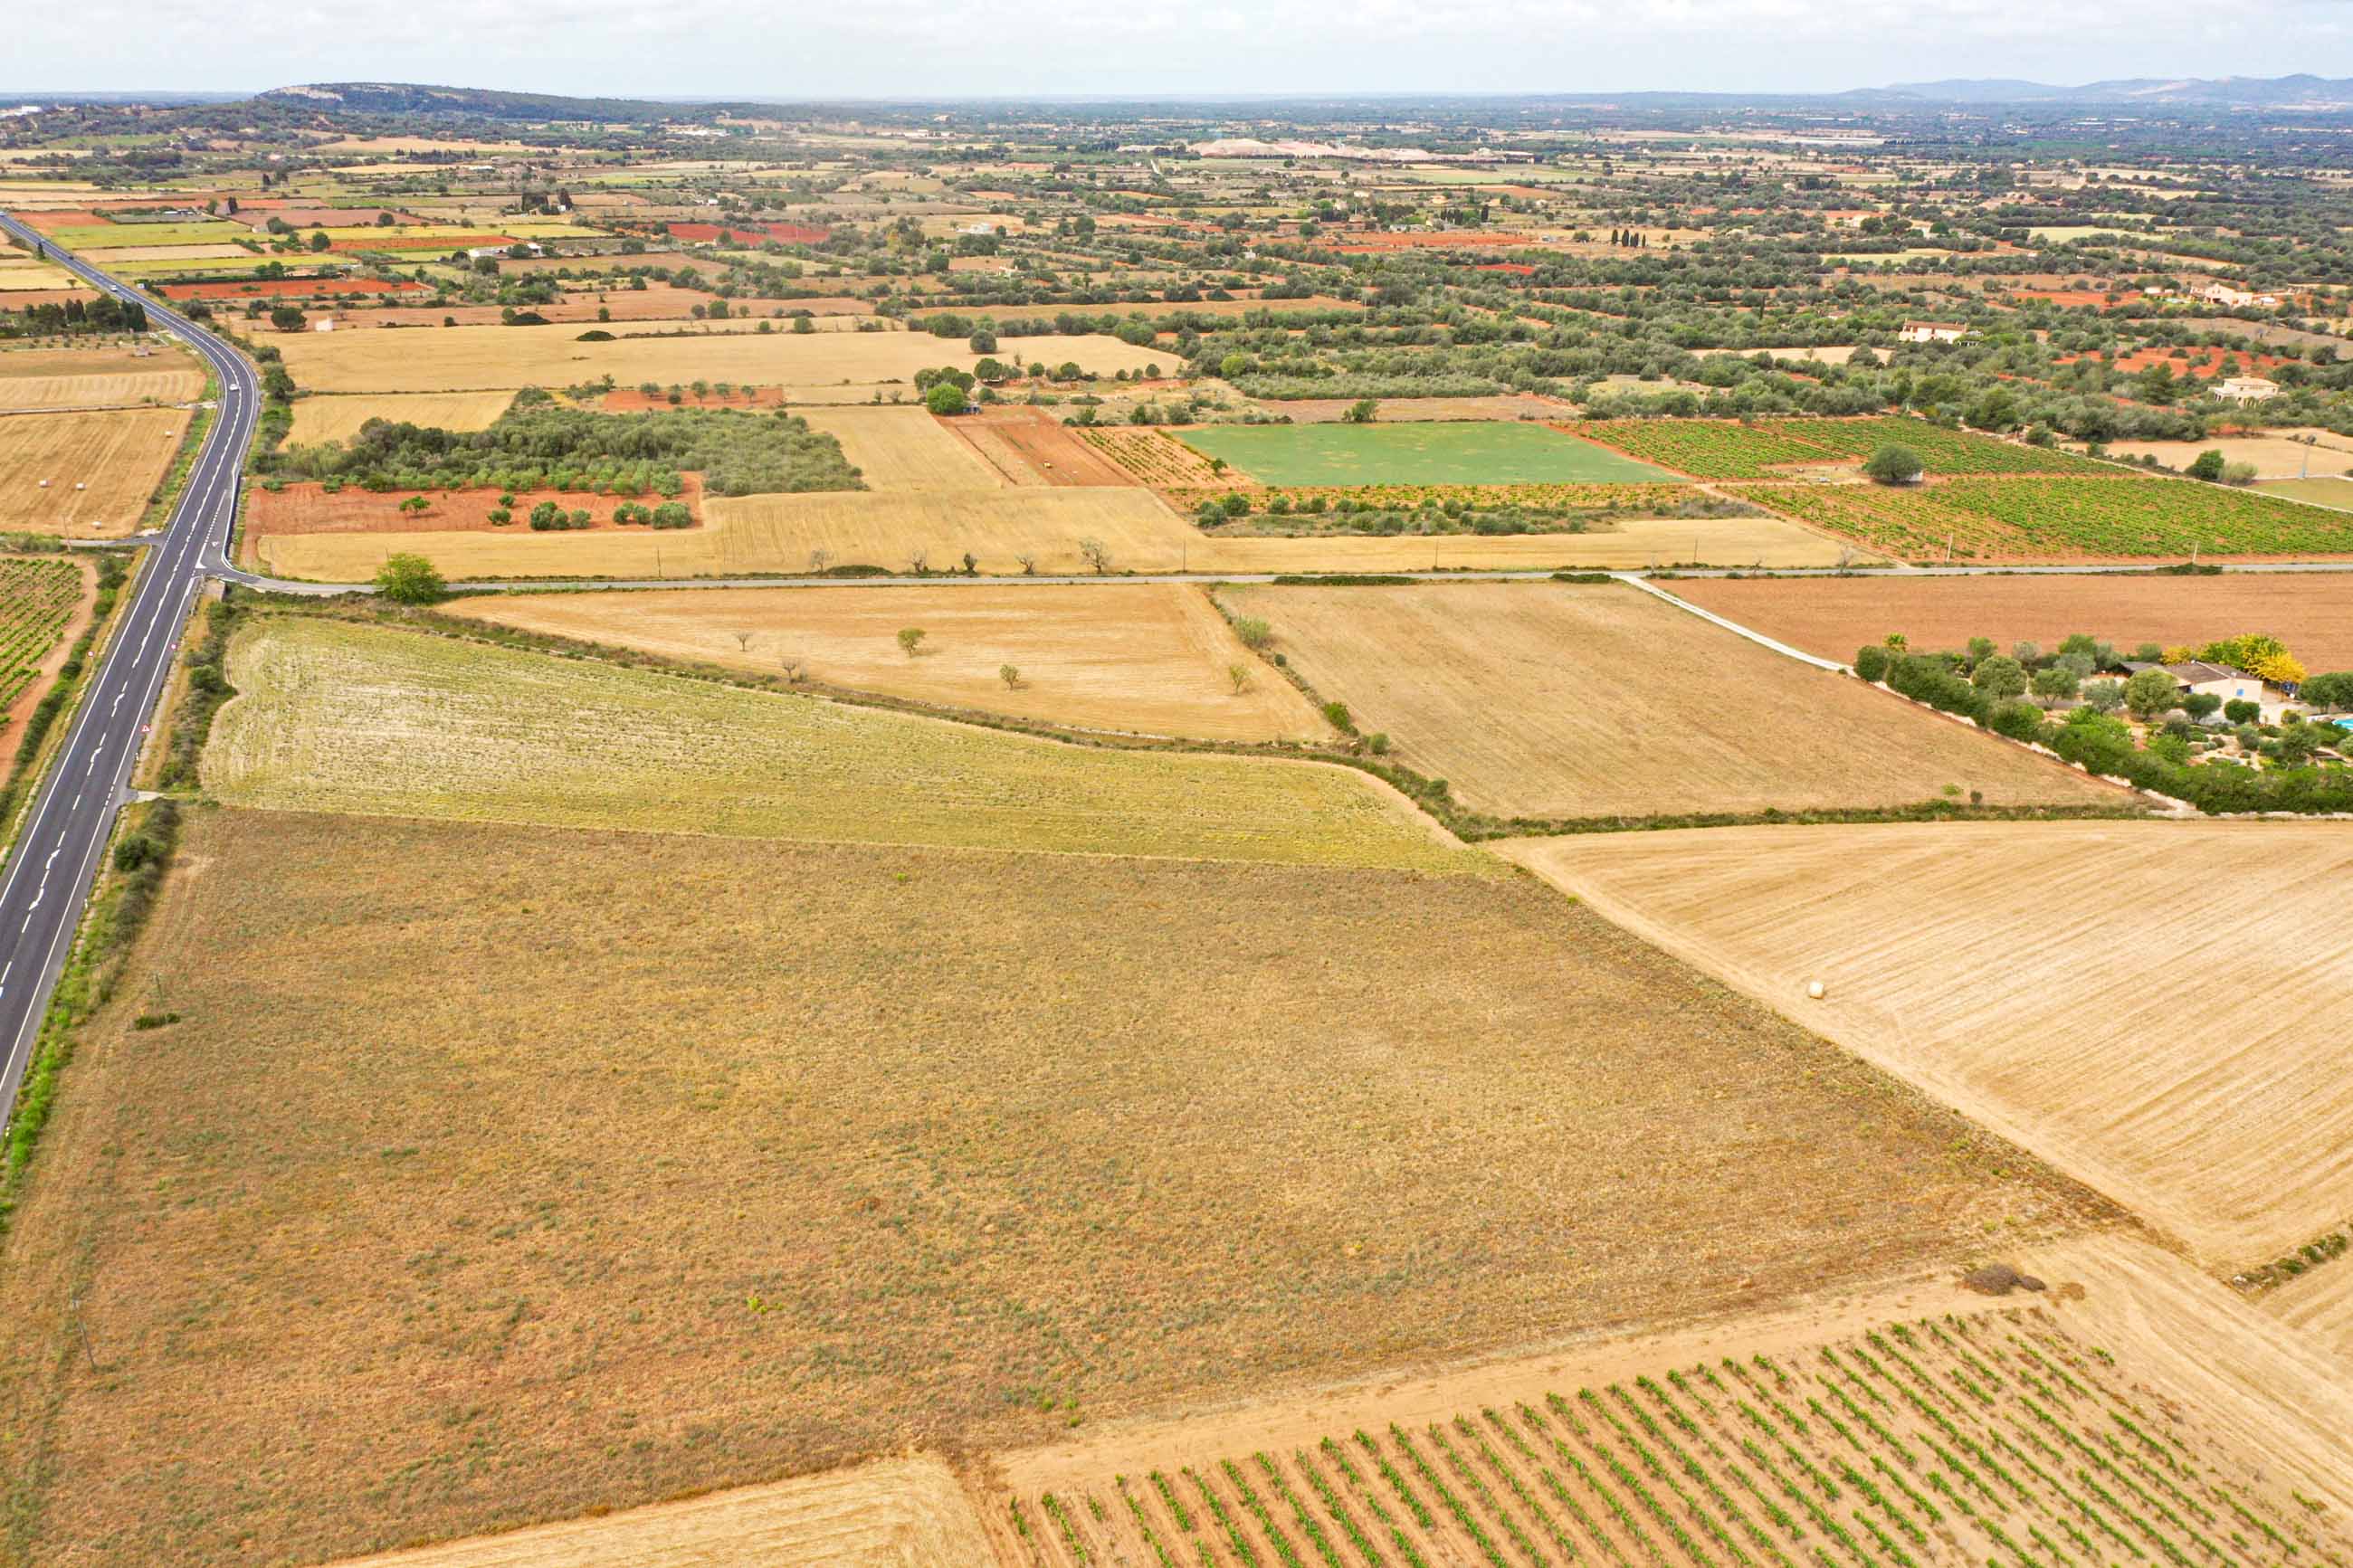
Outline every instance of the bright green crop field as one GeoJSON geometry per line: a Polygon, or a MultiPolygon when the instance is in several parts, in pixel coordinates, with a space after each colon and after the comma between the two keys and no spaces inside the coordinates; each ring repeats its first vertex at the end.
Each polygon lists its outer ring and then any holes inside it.
{"type": "Polygon", "coordinates": [[[1478,485],[1674,480],[1678,476],[1544,426],[1496,420],[1359,425],[1224,426],[1185,431],[1183,442],[1267,485],[1330,487],[1385,484],[1478,485]]]}

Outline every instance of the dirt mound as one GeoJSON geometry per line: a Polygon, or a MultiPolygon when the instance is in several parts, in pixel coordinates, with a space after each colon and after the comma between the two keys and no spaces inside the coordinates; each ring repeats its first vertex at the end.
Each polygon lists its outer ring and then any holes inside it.
{"type": "Polygon", "coordinates": [[[2007,1296],[2016,1289],[2040,1292],[2047,1289],[2044,1281],[2036,1277],[2025,1275],[2010,1264],[1989,1264],[1972,1269],[1963,1276],[1963,1284],[1968,1289],[1989,1296],[2007,1296]]]}

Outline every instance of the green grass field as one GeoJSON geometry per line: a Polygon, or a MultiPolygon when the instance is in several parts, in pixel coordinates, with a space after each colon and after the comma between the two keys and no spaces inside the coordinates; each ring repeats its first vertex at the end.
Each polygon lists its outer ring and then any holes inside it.
{"type": "Polygon", "coordinates": [[[2353,479],[2331,477],[2314,477],[2301,479],[2288,479],[2264,483],[2256,487],[2258,493],[2337,509],[2353,510],[2353,479]]]}
{"type": "Polygon", "coordinates": [[[1183,442],[1265,484],[1285,486],[1353,486],[1380,484],[1494,484],[1675,480],[1672,473],[1545,426],[1521,423],[1466,421],[1385,425],[1226,426],[1187,431],[1183,442]]]}

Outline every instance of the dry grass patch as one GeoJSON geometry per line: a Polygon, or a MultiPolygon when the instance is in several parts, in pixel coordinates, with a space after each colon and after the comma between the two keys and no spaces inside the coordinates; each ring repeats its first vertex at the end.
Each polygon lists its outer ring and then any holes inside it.
{"type": "Polygon", "coordinates": [[[993,491],[1004,488],[1004,480],[975,452],[923,408],[841,406],[807,410],[803,416],[815,429],[837,437],[846,459],[860,469],[870,490],[880,492],[912,493],[993,491]]]}
{"type": "Polygon", "coordinates": [[[1851,661],[1859,648],[1901,632],[1914,649],[1960,648],[1974,636],[1990,637],[2004,647],[2030,639],[2051,650],[2070,634],[2084,633],[2110,640],[2127,653],[2139,643],[2199,644],[2256,630],[2281,637],[2314,671],[2353,669],[2353,574],[2269,574],[2194,577],[2105,576],[1774,580],[1691,579],[1672,584],[1676,595],[1820,657],[1851,661]]]}
{"type": "MultiPolygon", "coordinates": [[[[621,385],[720,381],[813,390],[911,383],[916,370],[948,365],[969,370],[979,361],[961,342],[904,332],[697,331],[681,336],[617,335],[608,342],[582,342],[577,323],[538,327],[464,327],[422,331],[287,334],[276,340],[294,381],[306,390],[327,392],[417,392],[568,385],[611,374],[621,385]]],[[[1056,366],[1069,360],[1101,374],[1142,369],[1155,356],[1108,336],[1024,339],[1025,349],[1056,366]]]]}
{"type": "Polygon", "coordinates": [[[2080,1190],[1530,879],[787,845],[225,810],[194,815],[179,872],[120,995],[182,1016],[159,1031],[100,1020],[79,1057],[0,1270],[0,1469],[30,1482],[28,1560],[99,1565],[310,1561],[808,1472],[882,1452],[1035,1442],[1089,1422],[1607,1328],[1688,1318],[1964,1252],[1993,1226],[2022,1240],[2078,1223],[2080,1190]]]}
{"type": "Polygon", "coordinates": [[[204,785],[225,801],[273,807],[801,839],[1479,870],[1482,858],[1446,845],[1420,816],[1368,777],[1335,765],[1084,747],[807,697],[765,692],[366,625],[322,620],[263,619],[239,631],[231,650],[231,680],[242,694],[220,713],[203,764],[204,785]]]}
{"type": "Polygon", "coordinates": [[[1914,825],[1736,829],[1514,843],[1504,849],[1609,914],[2046,1157],[2184,1240],[2209,1267],[2235,1269],[2269,1262],[2353,1214],[2353,1097],[2344,1093],[2340,1021],[2353,1007],[2353,918],[2343,897],[2353,844],[2336,824],[2192,822],[1914,825]],[[1803,995],[1813,979],[1829,988],[1821,1002],[1803,995]]]}
{"type": "Polygon", "coordinates": [[[1220,591],[1235,610],[1265,618],[1295,667],[1322,696],[1346,701],[1362,730],[1386,731],[1411,767],[1449,780],[1464,804],[1493,814],[1559,818],[1897,806],[1936,798],[1948,786],[1981,792],[1990,804],[2124,804],[2122,794],[2015,746],[1754,645],[1627,585],[1436,584],[1397,588],[1240,587],[1220,591]]]}
{"type": "Polygon", "coordinates": [[[140,526],[151,496],[168,472],[179,450],[191,416],[182,408],[18,415],[0,420],[0,529],[57,531],[84,538],[125,536],[140,526]]]}
{"type": "Polygon", "coordinates": [[[448,612],[523,629],[774,676],[789,670],[821,683],[1059,724],[1218,740],[1257,742],[1327,736],[1328,731],[1296,689],[1259,665],[1198,588],[1165,584],[1110,584],[1082,587],[913,586],[491,595],[448,605],[448,612]],[[926,632],[915,657],[901,649],[896,634],[908,626],[926,632]],[[1238,692],[1229,670],[1243,668],[1248,685],[1238,692]]]}
{"type": "Polygon", "coordinates": [[[293,421],[287,445],[309,445],[348,440],[372,417],[460,431],[482,430],[501,417],[512,401],[512,394],[504,391],[390,395],[311,395],[293,402],[293,421]]]}

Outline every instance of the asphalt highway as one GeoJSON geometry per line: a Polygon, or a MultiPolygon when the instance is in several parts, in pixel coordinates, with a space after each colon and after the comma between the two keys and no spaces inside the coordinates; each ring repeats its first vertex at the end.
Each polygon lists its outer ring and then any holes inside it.
{"type": "MultiPolygon", "coordinates": [[[[259,381],[253,367],[228,345],[153,299],[139,294],[50,244],[49,256],[99,289],[143,305],[153,326],[174,332],[206,362],[219,387],[216,415],[164,531],[148,548],[129,604],[72,718],[67,739],[41,783],[16,848],[0,869],[0,1125],[11,1119],[43,1016],[87,902],[92,879],[171,666],[190,606],[207,571],[220,571],[235,515],[240,475],[259,411],[259,381]]],[[[47,241],[2,215],[0,227],[29,246],[47,241]]]]}

